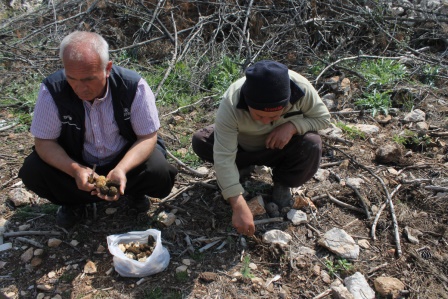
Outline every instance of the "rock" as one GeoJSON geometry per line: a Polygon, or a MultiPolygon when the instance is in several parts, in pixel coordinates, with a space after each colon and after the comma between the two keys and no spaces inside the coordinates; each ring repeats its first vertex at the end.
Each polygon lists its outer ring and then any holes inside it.
{"type": "Polygon", "coordinates": [[[335,299],[355,299],[355,298],[350,292],[343,284],[339,282],[339,284],[331,285],[332,294],[332,298],[335,299]]]}
{"type": "Polygon", "coordinates": [[[191,260],[189,259],[183,259],[182,262],[184,265],[189,266],[191,265],[191,260]]]}
{"type": "Polygon", "coordinates": [[[262,238],[264,243],[277,244],[283,246],[288,245],[292,238],[291,235],[288,234],[280,230],[271,230],[263,234],[262,238]]]}
{"type": "Polygon", "coordinates": [[[84,273],[91,274],[92,274],[97,272],[97,268],[94,262],[93,262],[89,260],[89,262],[88,260],[84,267],[84,273]]]}
{"type": "Polygon", "coordinates": [[[396,298],[400,298],[400,291],[404,290],[405,286],[399,279],[391,277],[377,277],[374,281],[375,290],[379,293],[384,297],[396,299],[396,298]]]}
{"type": "Polygon", "coordinates": [[[47,292],[52,290],[52,287],[51,286],[47,284],[44,285],[40,284],[42,285],[38,285],[36,286],[37,290],[38,290],[42,291],[47,292]]]}
{"type": "Polygon", "coordinates": [[[293,198],[293,203],[292,208],[295,209],[300,209],[304,207],[309,207],[314,210],[317,210],[316,206],[314,204],[311,200],[311,199],[307,197],[303,197],[299,195],[293,198]]]}
{"type": "Polygon", "coordinates": [[[171,213],[167,213],[164,211],[162,211],[158,216],[157,218],[159,223],[160,223],[167,227],[171,225],[175,222],[176,218],[175,214],[171,213]]]}
{"type": "Polygon", "coordinates": [[[117,212],[117,208],[108,208],[105,210],[105,214],[110,215],[115,214],[117,212]]]}
{"type": "Polygon", "coordinates": [[[106,249],[103,245],[100,244],[97,248],[96,253],[104,253],[106,249]]]}
{"type": "Polygon", "coordinates": [[[258,166],[258,165],[254,167],[254,173],[259,176],[268,175],[270,175],[272,173],[272,169],[270,167],[264,166],[258,166]]]}
{"type": "Polygon", "coordinates": [[[323,282],[327,283],[325,284],[330,284],[331,282],[331,278],[328,273],[324,270],[321,270],[320,275],[321,278],[323,282]]]}
{"type": "Polygon", "coordinates": [[[0,252],[8,250],[12,248],[12,243],[5,243],[1,245],[0,246],[0,252]]]}
{"type": "Polygon", "coordinates": [[[291,209],[287,214],[287,218],[292,221],[292,222],[294,225],[298,225],[303,223],[307,223],[308,222],[307,218],[307,214],[302,211],[291,209]]]}
{"type": "Polygon", "coordinates": [[[366,182],[363,179],[359,178],[347,178],[346,180],[346,184],[348,184],[357,188],[359,188],[362,186],[360,185],[366,182]]]}
{"type": "Polygon", "coordinates": [[[50,277],[50,279],[55,277],[56,275],[57,274],[53,271],[49,272],[47,275],[49,279],[50,277]]]}
{"type": "Polygon", "coordinates": [[[321,98],[325,105],[328,109],[330,111],[334,111],[338,108],[337,107],[336,97],[334,93],[328,93],[321,97],[321,98]]]}
{"type": "Polygon", "coordinates": [[[257,270],[257,265],[254,263],[249,263],[248,267],[252,270],[257,270]]]}
{"type": "Polygon", "coordinates": [[[70,245],[74,246],[75,247],[80,243],[76,240],[72,240],[70,243],[70,245]]]}
{"type": "Polygon", "coordinates": [[[338,228],[332,228],[331,230],[327,231],[321,239],[319,239],[318,244],[326,248],[337,255],[343,258],[350,259],[357,259],[359,255],[359,246],[355,243],[354,239],[343,230],[338,228]]]}
{"type": "Polygon", "coordinates": [[[392,116],[390,115],[377,115],[375,118],[378,123],[383,124],[387,124],[392,120],[392,116]]]}
{"type": "Polygon", "coordinates": [[[219,277],[219,275],[213,272],[204,272],[199,274],[199,279],[205,282],[211,282],[217,280],[219,277]]]}
{"type": "Polygon", "coordinates": [[[377,162],[382,164],[395,163],[399,162],[401,158],[402,154],[402,146],[396,143],[390,143],[382,146],[377,149],[375,154],[377,158],[375,158],[377,162]]]}
{"type": "Polygon", "coordinates": [[[314,275],[317,276],[319,276],[321,272],[321,267],[318,265],[314,265],[312,270],[314,275]]]}
{"type": "Polygon", "coordinates": [[[33,258],[34,253],[34,249],[31,247],[27,249],[21,256],[21,258],[22,262],[27,263],[33,258]]]}
{"type": "Polygon", "coordinates": [[[197,172],[203,175],[207,175],[209,173],[209,169],[206,167],[200,167],[196,169],[197,172]]]}
{"type": "Polygon", "coordinates": [[[188,268],[186,265],[182,265],[178,267],[177,267],[175,271],[177,272],[175,273],[179,273],[186,272],[188,268]]]}
{"type": "Polygon", "coordinates": [[[348,124],[348,126],[353,127],[365,134],[368,135],[375,135],[379,133],[380,129],[375,125],[357,124],[354,125],[348,124]]]}
{"type": "Polygon", "coordinates": [[[23,206],[29,204],[32,197],[32,194],[20,187],[19,188],[15,188],[11,190],[8,194],[8,199],[11,200],[15,207],[23,206]]]}
{"type": "Polygon", "coordinates": [[[424,122],[417,122],[415,125],[416,129],[422,131],[426,131],[430,128],[429,127],[428,123],[424,122]]]}
{"type": "Polygon", "coordinates": [[[416,109],[406,115],[403,119],[403,122],[421,122],[425,121],[426,116],[425,112],[419,109],[416,109]]]}
{"type": "Polygon", "coordinates": [[[347,277],[344,279],[344,283],[352,295],[356,298],[375,299],[375,293],[373,289],[371,288],[365,278],[360,272],[357,272],[351,276],[347,277]]]}
{"type": "Polygon", "coordinates": [[[28,230],[31,226],[30,224],[23,224],[25,225],[21,225],[18,227],[19,231],[24,231],[28,230]]]}
{"type": "Polygon", "coordinates": [[[252,213],[253,216],[257,216],[265,214],[266,212],[263,199],[261,195],[258,195],[247,202],[247,204],[252,213]]]}
{"type": "Polygon", "coordinates": [[[55,238],[50,238],[47,243],[48,247],[53,247],[51,248],[58,247],[62,242],[63,241],[55,238]]]}
{"type": "Polygon", "coordinates": [[[364,249],[368,249],[370,248],[370,244],[368,240],[362,239],[358,241],[358,245],[362,248],[364,249]]]}
{"type": "Polygon", "coordinates": [[[4,267],[7,263],[8,262],[0,261],[0,269],[3,269],[4,267]]]}
{"type": "Polygon", "coordinates": [[[406,226],[404,229],[404,234],[410,243],[415,244],[419,244],[418,236],[419,237],[423,235],[423,233],[422,232],[416,229],[406,226]]]}
{"type": "Polygon", "coordinates": [[[331,173],[327,170],[322,169],[318,169],[316,173],[313,177],[317,180],[321,182],[327,180],[330,174],[331,173]]]}
{"type": "Polygon", "coordinates": [[[42,264],[43,260],[39,257],[33,257],[30,263],[33,268],[37,267],[42,264]]]}
{"type": "Polygon", "coordinates": [[[332,124],[333,125],[329,128],[321,130],[318,131],[319,135],[323,135],[335,138],[341,138],[343,137],[343,133],[342,129],[339,128],[332,124]]]}

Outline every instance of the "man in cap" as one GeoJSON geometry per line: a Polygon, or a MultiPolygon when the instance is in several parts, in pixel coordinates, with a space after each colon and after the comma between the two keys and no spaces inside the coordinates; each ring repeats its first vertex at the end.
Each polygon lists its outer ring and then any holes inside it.
{"type": "Polygon", "coordinates": [[[313,177],[319,167],[322,151],[321,137],[315,132],[330,125],[330,114],[316,91],[307,79],[278,62],[267,60],[256,62],[247,69],[244,77],[233,83],[224,94],[217,113],[215,123],[196,132],[193,137],[192,143],[193,149],[199,157],[214,164],[218,184],[224,198],[230,203],[233,212],[232,223],[239,233],[251,236],[255,231],[253,216],[243,196],[244,190],[239,180],[239,171],[252,165],[264,165],[272,168],[272,177],[274,184],[272,194],[272,200],[280,209],[290,206],[292,198],[290,188],[300,186],[313,177]]]}

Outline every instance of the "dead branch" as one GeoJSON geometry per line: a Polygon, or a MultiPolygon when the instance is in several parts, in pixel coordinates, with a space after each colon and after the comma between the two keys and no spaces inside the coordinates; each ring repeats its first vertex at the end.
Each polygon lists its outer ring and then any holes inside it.
{"type": "Polygon", "coordinates": [[[425,186],[424,189],[431,190],[438,192],[448,192],[448,188],[447,187],[433,186],[425,186]]]}
{"type": "Polygon", "coordinates": [[[270,223],[279,222],[283,222],[284,220],[284,218],[282,217],[274,217],[276,218],[271,218],[256,220],[254,220],[254,224],[257,225],[265,224],[270,223]]]}
{"type": "Polygon", "coordinates": [[[321,299],[326,297],[332,294],[332,289],[327,289],[327,290],[312,298],[315,299],[321,299]]]}
{"type": "Polygon", "coordinates": [[[420,165],[413,165],[407,166],[397,172],[397,176],[401,174],[403,171],[411,169],[421,169],[428,168],[432,167],[432,165],[426,164],[422,164],[420,165]]]}
{"type": "Polygon", "coordinates": [[[348,209],[351,210],[365,214],[365,212],[363,209],[355,207],[349,204],[343,202],[337,199],[331,195],[327,192],[327,196],[330,201],[340,206],[348,209]]]}
{"type": "Polygon", "coordinates": [[[39,248],[43,248],[45,246],[40,243],[33,240],[22,237],[17,237],[16,240],[26,243],[30,244],[31,245],[39,248]]]}
{"type": "Polygon", "coordinates": [[[211,96],[204,97],[193,103],[188,105],[182,106],[172,111],[161,116],[160,118],[163,118],[169,115],[174,114],[186,108],[194,106],[198,104],[204,100],[207,99],[211,98],[217,95],[215,94],[213,95],[209,95],[211,96]]]}
{"type": "Polygon", "coordinates": [[[329,140],[339,142],[346,144],[350,146],[353,146],[353,142],[350,141],[345,139],[334,136],[324,135],[319,135],[322,137],[329,140]]]}
{"type": "MultiPolygon", "coordinates": [[[[374,240],[376,240],[376,229],[377,223],[380,217],[382,212],[386,206],[387,204],[385,201],[378,210],[376,215],[372,224],[371,231],[371,238],[374,240]]],[[[393,191],[391,193],[390,198],[392,198],[398,191],[401,187],[401,185],[397,185],[393,191]]]]}
{"type": "MultiPolygon", "coordinates": [[[[174,48],[174,52],[168,68],[166,71],[164,76],[158,85],[155,92],[155,95],[156,99],[165,81],[168,77],[175,65],[177,61],[177,57],[178,41],[176,25],[175,21],[172,10],[171,12],[171,18],[173,23],[174,33],[174,41],[175,39],[174,48]]],[[[162,0],[158,2],[160,3],[162,0]]]]}
{"type": "Polygon", "coordinates": [[[378,180],[383,188],[384,192],[386,196],[386,201],[385,201],[389,206],[392,219],[394,228],[394,236],[396,244],[397,251],[397,255],[399,258],[402,254],[402,251],[400,241],[400,239],[398,223],[395,212],[394,206],[392,201],[388,190],[383,180],[370,169],[354,160],[354,159],[343,151],[329,144],[324,142],[325,145],[330,147],[335,150],[338,151],[348,158],[352,163],[361,168],[367,171],[374,177],[378,180]]]}
{"type": "Polygon", "coordinates": [[[388,265],[387,261],[386,263],[380,265],[372,268],[368,270],[370,271],[367,272],[367,274],[371,274],[387,266],[388,265]]]}
{"type": "Polygon", "coordinates": [[[176,161],[177,163],[186,169],[190,172],[199,177],[205,177],[209,174],[208,173],[204,174],[205,173],[201,173],[191,168],[177,158],[168,150],[166,150],[167,153],[169,157],[176,161]]]}

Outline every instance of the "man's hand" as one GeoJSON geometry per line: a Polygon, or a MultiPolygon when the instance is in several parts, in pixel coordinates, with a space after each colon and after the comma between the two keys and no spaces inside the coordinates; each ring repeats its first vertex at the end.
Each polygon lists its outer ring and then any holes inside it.
{"type": "Polygon", "coordinates": [[[239,195],[234,197],[229,198],[229,202],[231,206],[233,211],[232,222],[233,225],[239,233],[249,236],[253,236],[255,231],[255,227],[252,214],[243,196],[239,195]]]}
{"type": "Polygon", "coordinates": [[[293,135],[297,134],[297,130],[295,126],[290,122],[287,122],[275,128],[268,136],[265,143],[267,149],[283,149],[289,142],[293,135]]]}
{"type": "Polygon", "coordinates": [[[120,186],[118,193],[114,196],[109,196],[102,194],[97,190],[92,191],[92,195],[96,195],[100,198],[107,201],[116,201],[121,197],[119,196],[124,195],[124,191],[126,186],[127,181],[126,174],[124,171],[117,167],[116,167],[109,172],[107,176],[107,180],[115,183],[120,186]]]}
{"type": "MultiPolygon", "coordinates": [[[[95,188],[94,184],[90,183],[88,178],[92,175],[93,171],[92,169],[81,165],[79,165],[79,166],[74,173],[74,178],[77,185],[78,189],[85,191],[91,191],[95,189],[95,188]]],[[[95,178],[95,173],[94,176],[95,178]]]]}

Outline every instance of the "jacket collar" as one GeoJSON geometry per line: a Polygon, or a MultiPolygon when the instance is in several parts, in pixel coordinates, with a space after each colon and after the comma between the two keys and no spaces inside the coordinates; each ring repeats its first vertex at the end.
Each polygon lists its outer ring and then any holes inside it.
{"type": "MultiPolygon", "coordinates": [[[[290,80],[291,95],[289,103],[293,105],[299,101],[305,94],[304,92],[294,81],[290,80]]],[[[245,100],[244,93],[240,92],[240,97],[238,103],[236,107],[239,109],[249,110],[247,104],[245,100]]],[[[243,84],[240,89],[240,91],[241,91],[243,84]]]]}

